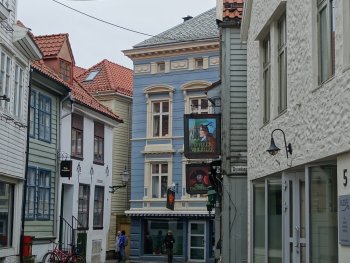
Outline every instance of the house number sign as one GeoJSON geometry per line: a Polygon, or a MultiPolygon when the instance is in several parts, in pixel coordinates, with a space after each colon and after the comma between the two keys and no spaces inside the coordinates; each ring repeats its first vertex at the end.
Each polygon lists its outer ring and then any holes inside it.
{"type": "Polygon", "coordinates": [[[339,221],[338,230],[339,242],[341,245],[350,246],[350,195],[342,195],[344,196],[339,196],[339,221]]]}

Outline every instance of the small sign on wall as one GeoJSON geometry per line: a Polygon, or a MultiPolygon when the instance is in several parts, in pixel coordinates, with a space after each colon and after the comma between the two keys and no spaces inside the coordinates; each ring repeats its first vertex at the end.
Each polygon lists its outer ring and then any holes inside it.
{"type": "Polygon", "coordinates": [[[339,243],[342,245],[346,246],[350,246],[350,195],[342,195],[344,196],[339,196],[339,222],[338,229],[339,243]]]}
{"type": "Polygon", "coordinates": [[[69,177],[69,179],[72,175],[72,160],[64,160],[62,161],[61,162],[60,169],[60,173],[61,177],[69,177]]]}

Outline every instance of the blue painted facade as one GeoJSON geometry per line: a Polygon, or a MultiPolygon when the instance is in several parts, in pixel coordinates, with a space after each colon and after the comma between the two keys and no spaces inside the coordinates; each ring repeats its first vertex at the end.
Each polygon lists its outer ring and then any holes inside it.
{"type": "Polygon", "coordinates": [[[204,113],[203,108],[209,113],[214,112],[212,107],[207,107],[206,88],[219,79],[219,34],[215,19],[215,9],[212,9],[173,28],[143,42],[124,52],[134,63],[134,88],[132,122],[131,181],[131,193],[130,210],[125,212],[131,217],[130,250],[130,259],[145,262],[151,262],[164,261],[166,257],[163,241],[168,230],[172,231],[175,239],[174,250],[174,262],[214,262],[214,229],[213,216],[208,213],[206,207],[207,195],[190,195],[186,193],[186,164],[208,162],[208,159],[189,160],[184,157],[184,114],[195,113],[204,113]],[[175,207],[173,211],[166,208],[166,189],[171,187],[175,190],[175,207]],[[200,105],[195,111],[192,106],[199,101],[200,105]]]}

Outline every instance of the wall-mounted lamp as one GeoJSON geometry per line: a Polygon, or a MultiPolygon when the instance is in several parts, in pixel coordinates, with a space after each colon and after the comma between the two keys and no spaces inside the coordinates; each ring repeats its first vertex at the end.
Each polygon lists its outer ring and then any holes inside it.
{"type": "Polygon", "coordinates": [[[287,146],[285,135],[285,133],[280,129],[274,129],[271,134],[271,143],[269,149],[266,151],[272,155],[276,155],[280,150],[281,149],[277,147],[274,141],[273,134],[277,130],[282,132],[284,139],[284,144],[285,144],[287,159],[288,157],[288,153],[291,154],[292,154],[292,147],[290,143],[289,142],[287,146]]]}
{"type": "Polygon", "coordinates": [[[11,100],[9,99],[11,98],[7,97],[6,93],[5,95],[1,95],[0,98],[0,100],[4,100],[4,101],[8,102],[11,100]]]}
{"type": "Polygon", "coordinates": [[[109,176],[109,168],[107,164],[105,171],[106,176],[109,176]]]}
{"type": "Polygon", "coordinates": [[[126,187],[129,180],[129,175],[126,165],[124,169],[124,170],[121,175],[122,175],[122,184],[120,185],[110,186],[110,191],[108,192],[113,193],[117,190],[121,188],[122,188],[126,187]]]}

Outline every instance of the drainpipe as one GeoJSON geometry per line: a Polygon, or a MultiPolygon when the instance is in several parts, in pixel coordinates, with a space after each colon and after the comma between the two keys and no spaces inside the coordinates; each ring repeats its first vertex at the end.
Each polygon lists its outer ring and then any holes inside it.
{"type": "Polygon", "coordinates": [[[29,159],[29,155],[30,125],[30,110],[31,94],[32,74],[33,70],[34,69],[30,68],[29,73],[30,73],[29,77],[28,94],[27,115],[27,129],[26,142],[25,163],[25,169],[23,187],[22,205],[21,218],[21,225],[20,246],[20,263],[23,263],[24,259],[23,258],[24,238],[25,216],[26,197],[27,191],[27,176],[29,159]]]}

